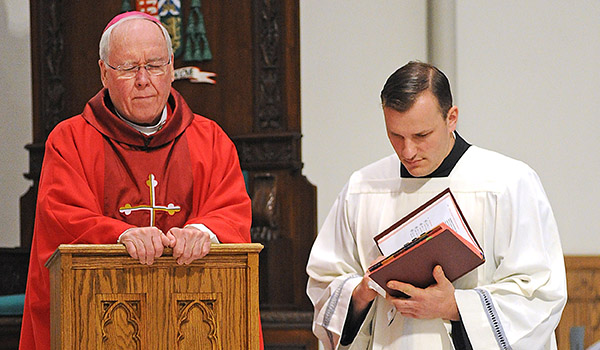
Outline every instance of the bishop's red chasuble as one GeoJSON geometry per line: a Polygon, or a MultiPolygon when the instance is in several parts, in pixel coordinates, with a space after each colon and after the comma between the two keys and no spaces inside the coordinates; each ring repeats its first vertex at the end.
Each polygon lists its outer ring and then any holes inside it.
{"type": "Polygon", "coordinates": [[[107,90],[103,89],[87,103],[82,114],[63,121],[52,131],[47,140],[39,187],[36,217],[21,336],[20,348],[29,350],[50,349],[49,310],[49,273],[44,264],[60,244],[111,244],[116,242],[120,234],[130,227],[156,226],[166,233],[171,227],[183,227],[188,224],[204,224],[224,243],[250,243],[251,207],[234,145],[224,132],[215,122],[193,113],[178,92],[172,89],[168,102],[168,118],[161,130],[150,136],[146,136],[128,125],[113,113],[107,90]]]}

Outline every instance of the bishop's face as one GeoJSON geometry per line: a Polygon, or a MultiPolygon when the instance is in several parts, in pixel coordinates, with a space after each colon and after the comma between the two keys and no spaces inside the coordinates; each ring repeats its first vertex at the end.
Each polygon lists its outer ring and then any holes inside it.
{"type": "Polygon", "coordinates": [[[115,28],[111,34],[111,40],[107,62],[99,61],[102,83],[108,90],[111,99],[115,107],[121,116],[135,123],[142,125],[153,125],[158,121],[167,101],[174,77],[172,57],[170,63],[164,66],[164,74],[158,75],[151,75],[146,68],[140,68],[133,77],[124,77],[123,73],[109,67],[129,67],[133,65],[159,65],[167,63],[170,59],[165,39],[162,32],[155,22],[143,19],[133,19],[122,23],[115,28]]]}
{"type": "Polygon", "coordinates": [[[458,109],[454,106],[449,111],[445,119],[440,111],[437,100],[431,92],[425,90],[417,99],[412,107],[403,113],[388,107],[383,108],[387,133],[390,141],[401,162],[412,175],[416,177],[426,176],[435,171],[450,152],[454,144],[454,138],[453,133],[455,129],[458,116],[458,109]]]}

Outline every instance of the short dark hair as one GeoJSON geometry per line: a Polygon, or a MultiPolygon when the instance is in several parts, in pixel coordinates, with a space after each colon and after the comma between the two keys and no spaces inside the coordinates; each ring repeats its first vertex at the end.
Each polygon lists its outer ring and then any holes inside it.
{"type": "Polygon", "coordinates": [[[405,112],[410,109],[421,94],[426,91],[431,91],[438,101],[439,109],[445,119],[448,112],[452,106],[452,96],[449,82],[444,73],[434,66],[430,64],[415,61],[411,61],[394,72],[387,80],[381,92],[381,99],[383,108],[388,107],[400,112],[405,112]]]}

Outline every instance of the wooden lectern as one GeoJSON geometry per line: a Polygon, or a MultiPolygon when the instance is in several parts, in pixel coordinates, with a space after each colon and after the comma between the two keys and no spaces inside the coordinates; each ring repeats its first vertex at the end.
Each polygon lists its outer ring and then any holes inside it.
{"type": "Polygon", "coordinates": [[[51,305],[51,348],[55,350],[64,349],[162,349],[166,350],[179,349],[186,350],[203,349],[259,349],[259,320],[258,255],[262,248],[262,244],[213,244],[209,255],[186,266],[179,266],[168,250],[150,266],[143,265],[129,256],[123,245],[61,245],[46,264],[50,271],[51,305]]]}

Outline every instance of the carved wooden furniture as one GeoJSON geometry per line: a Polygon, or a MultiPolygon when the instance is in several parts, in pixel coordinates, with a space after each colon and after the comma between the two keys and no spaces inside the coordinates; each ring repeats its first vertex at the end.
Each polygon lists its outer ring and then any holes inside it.
{"type": "Polygon", "coordinates": [[[152,266],[143,265],[129,256],[123,245],[61,245],[46,264],[50,270],[51,296],[51,319],[52,349],[186,349],[259,349],[258,258],[262,245],[254,243],[250,244],[228,244],[212,245],[209,255],[186,266],[178,265],[169,252],[156,260],[152,266]]]}
{"type": "Polygon", "coordinates": [[[565,256],[565,262],[567,273],[567,278],[568,300],[558,327],[556,331],[557,341],[559,350],[567,350],[572,349],[570,346],[570,333],[571,327],[584,327],[584,347],[587,348],[596,342],[600,341],[600,256],[565,256]]]}

